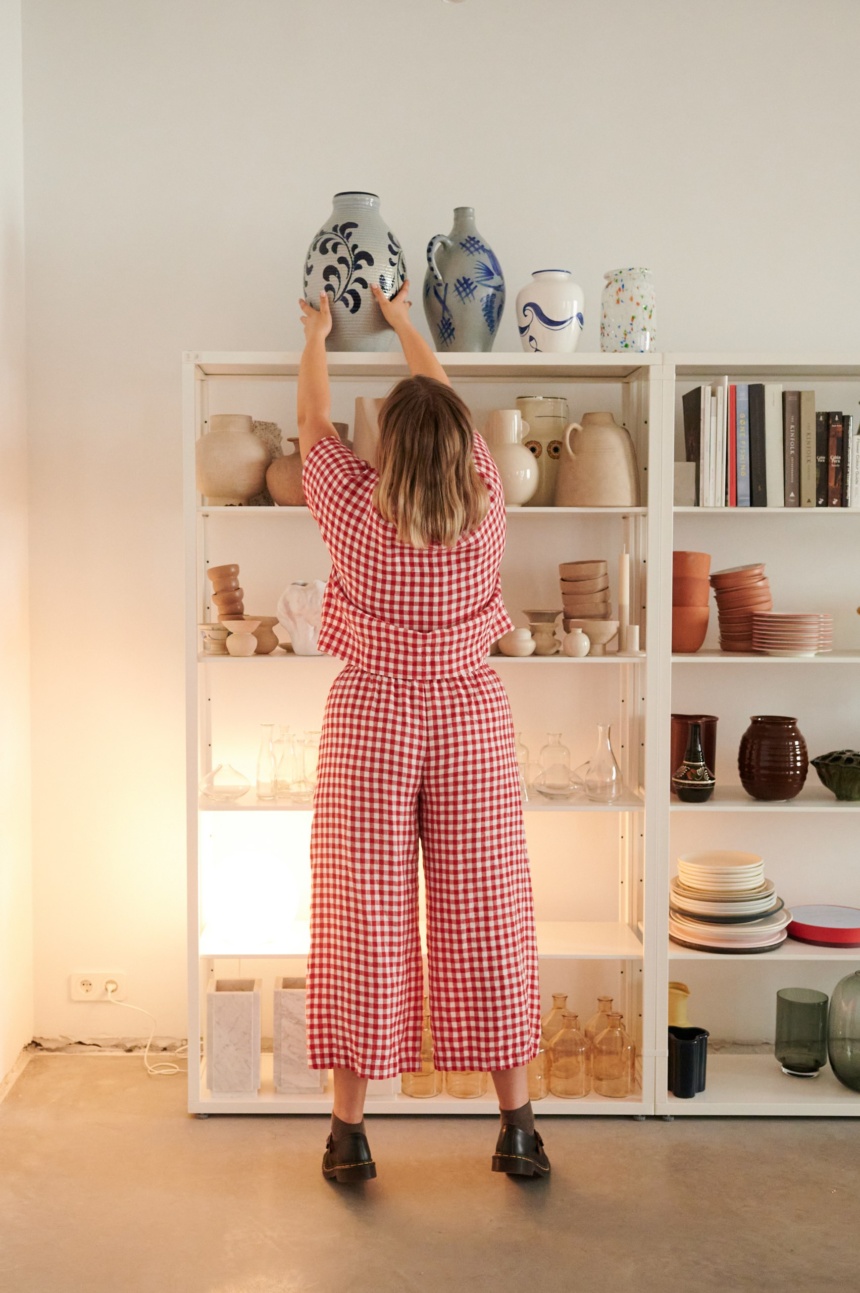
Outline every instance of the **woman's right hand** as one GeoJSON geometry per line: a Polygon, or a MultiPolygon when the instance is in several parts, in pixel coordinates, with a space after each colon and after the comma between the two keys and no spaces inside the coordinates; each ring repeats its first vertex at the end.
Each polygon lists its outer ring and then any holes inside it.
{"type": "Polygon", "coordinates": [[[396,333],[404,326],[409,323],[409,313],[412,303],[408,298],[409,280],[407,279],[392,299],[387,298],[378,284],[371,283],[371,292],[387,323],[396,333]]]}
{"type": "Polygon", "coordinates": [[[317,337],[324,339],[331,332],[333,320],[331,314],[329,293],[322,291],[319,297],[319,307],[315,308],[306,299],[300,299],[299,303],[302,311],[302,323],[305,333],[306,344],[317,337]]]}

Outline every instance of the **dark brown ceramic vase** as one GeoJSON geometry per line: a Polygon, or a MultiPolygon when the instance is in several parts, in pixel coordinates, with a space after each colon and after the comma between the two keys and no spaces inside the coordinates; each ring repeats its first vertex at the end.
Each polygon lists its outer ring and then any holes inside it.
{"type": "Polygon", "coordinates": [[[765,715],[751,717],[750,725],[741,739],[738,756],[738,765],[741,783],[750,796],[758,800],[783,801],[796,797],[804,786],[808,769],[808,755],[806,743],[798,728],[794,717],[765,715]]]}

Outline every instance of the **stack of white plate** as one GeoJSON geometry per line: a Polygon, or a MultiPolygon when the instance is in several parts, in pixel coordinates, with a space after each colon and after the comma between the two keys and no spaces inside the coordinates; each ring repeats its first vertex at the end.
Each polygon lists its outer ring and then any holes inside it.
{"type": "Polygon", "coordinates": [[[754,613],[752,619],[753,650],[771,655],[788,656],[813,656],[818,653],[831,651],[833,643],[833,624],[832,615],[825,613],[792,614],[769,611],[754,613]]]}
{"type": "Polygon", "coordinates": [[[791,913],[786,911],[773,883],[765,877],[763,860],[758,855],[733,851],[709,851],[682,856],[678,860],[678,876],[671,881],[669,933],[673,941],[690,948],[727,953],[747,953],[771,950],[785,940],[791,913]]]}

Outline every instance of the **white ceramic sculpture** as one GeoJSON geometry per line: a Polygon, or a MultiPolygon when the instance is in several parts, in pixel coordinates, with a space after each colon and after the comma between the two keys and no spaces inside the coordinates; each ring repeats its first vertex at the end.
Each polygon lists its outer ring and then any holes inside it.
{"type": "Polygon", "coordinates": [[[278,620],[288,632],[294,652],[299,655],[319,655],[317,643],[321,621],[321,612],[325,583],[319,580],[307,582],[295,581],[282,594],[277,605],[278,620]]]}
{"type": "Polygon", "coordinates": [[[536,645],[529,629],[523,628],[516,628],[503,635],[498,641],[499,650],[501,654],[512,657],[526,657],[535,653],[536,645]]]}

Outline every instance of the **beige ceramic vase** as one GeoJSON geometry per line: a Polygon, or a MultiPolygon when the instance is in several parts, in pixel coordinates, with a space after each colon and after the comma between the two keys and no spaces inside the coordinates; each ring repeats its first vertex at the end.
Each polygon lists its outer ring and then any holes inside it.
{"type": "Polygon", "coordinates": [[[253,432],[253,420],[249,415],[223,414],[210,416],[209,429],[196,443],[196,477],[198,490],[211,505],[242,505],[264,488],[266,476],[266,470],[271,460],[271,452],[253,432]]]}
{"type": "Polygon", "coordinates": [[[272,461],[266,472],[265,482],[275,504],[279,506],[305,506],[306,500],[302,484],[302,462],[298,447],[298,437],[289,437],[289,442],[293,447],[293,452],[284,455],[272,461]]]}
{"type": "Polygon", "coordinates": [[[353,448],[357,456],[376,468],[379,437],[379,412],[385,400],[379,398],[359,396],[355,402],[355,416],[353,438],[353,448]]]}
{"type": "Polygon", "coordinates": [[[588,507],[619,506],[639,506],[639,482],[635,449],[628,431],[616,423],[610,413],[593,412],[584,414],[581,424],[571,423],[564,432],[555,497],[556,506],[588,507]]]}

